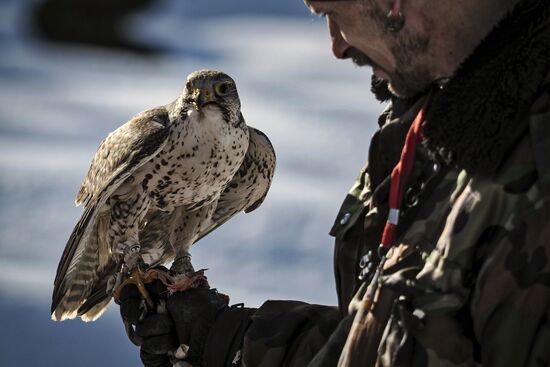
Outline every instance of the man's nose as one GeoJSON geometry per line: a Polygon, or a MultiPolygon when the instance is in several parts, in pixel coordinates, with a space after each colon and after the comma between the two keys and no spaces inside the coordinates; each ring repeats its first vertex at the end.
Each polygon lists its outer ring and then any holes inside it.
{"type": "Polygon", "coordinates": [[[328,22],[329,31],[332,42],[332,52],[336,58],[343,59],[346,51],[350,46],[343,37],[339,27],[330,17],[331,15],[327,16],[328,22]]]}

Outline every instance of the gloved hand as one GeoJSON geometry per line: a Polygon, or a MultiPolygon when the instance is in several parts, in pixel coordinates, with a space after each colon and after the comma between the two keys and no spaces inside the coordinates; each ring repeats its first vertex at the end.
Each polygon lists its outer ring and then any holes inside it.
{"type": "Polygon", "coordinates": [[[183,360],[194,366],[199,366],[218,363],[203,360],[205,354],[210,361],[213,355],[232,357],[241,346],[243,337],[254,309],[232,308],[228,307],[228,298],[220,294],[214,289],[197,288],[169,295],[164,285],[158,280],[147,286],[150,296],[157,306],[157,310],[147,310],[144,302],[135,286],[129,285],[122,290],[119,301],[121,314],[126,326],[130,339],[141,348],[140,357],[146,367],[170,367],[183,360]],[[215,349],[206,353],[204,349],[215,349]]]}

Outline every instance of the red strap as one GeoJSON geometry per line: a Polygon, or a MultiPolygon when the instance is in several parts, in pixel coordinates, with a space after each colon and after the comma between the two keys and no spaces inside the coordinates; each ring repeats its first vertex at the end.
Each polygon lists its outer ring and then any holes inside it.
{"type": "Polygon", "coordinates": [[[400,159],[394,168],[391,175],[391,184],[389,198],[389,205],[390,209],[380,245],[383,249],[388,250],[394,245],[396,230],[400,214],[399,211],[401,207],[405,185],[410,174],[414,163],[416,148],[423,138],[421,133],[424,120],[424,114],[430,97],[428,97],[410,127],[405,140],[400,159]]]}

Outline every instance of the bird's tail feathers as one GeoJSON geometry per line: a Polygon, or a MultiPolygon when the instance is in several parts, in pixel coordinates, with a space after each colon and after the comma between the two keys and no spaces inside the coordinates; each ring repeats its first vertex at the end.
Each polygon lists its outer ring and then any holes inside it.
{"type": "Polygon", "coordinates": [[[75,227],[66,246],[58,267],[52,298],[51,316],[52,320],[59,321],[67,319],[73,319],[78,316],[78,311],[81,306],[86,300],[98,279],[98,270],[99,263],[98,248],[99,244],[97,211],[94,204],[93,206],[87,207],[81,218],[75,227]]]}
{"type": "Polygon", "coordinates": [[[93,288],[86,300],[79,308],[77,312],[77,316],[80,316],[84,322],[94,321],[104,313],[112,298],[107,292],[107,285],[110,278],[115,274],[117,267],[117,262],[112,258],[98,277],[98,281],[95,283],[93,288]]]}
{"type": "Polygon", "coordinates": [[[84,322],[91,322],[96,320],[105,312],[107,308],[110,303],[112,297],[110,296],[105,296],[107,297],[100,302],[95,304],[90,310],[83,314],[79,314],[79,315],[84,322]]]}

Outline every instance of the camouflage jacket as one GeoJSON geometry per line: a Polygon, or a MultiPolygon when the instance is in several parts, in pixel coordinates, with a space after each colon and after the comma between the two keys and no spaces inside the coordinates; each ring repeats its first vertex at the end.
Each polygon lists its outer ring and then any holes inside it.
{"type": "Polygon", "coordinates": [[[417,159],[407,185],[402,216],[398,229],[398,241],[384,267],[383,275],[377,284],[368,283],[377,258],[376,252],[388,211],[389,174],[399,158],[405,135],[424,98],[413,101],[395,100],[381,116],[379,129],[372,138],[369,150],[369,160],[343,203],[330,234],[336,238],[334,266],[339,303],[339,309],[290,301],[267,301],[254,315],[243,340],[241,364],[245,366],[462,366],[550,366],[550,3],[546,0],[524,0],[484,40],[444,87],[433,92],[423,132],[426,141],[417,150],[417,159]],[[368,287],[376,287],[375,303],[367,306],[363,298],[368,287]]]}

